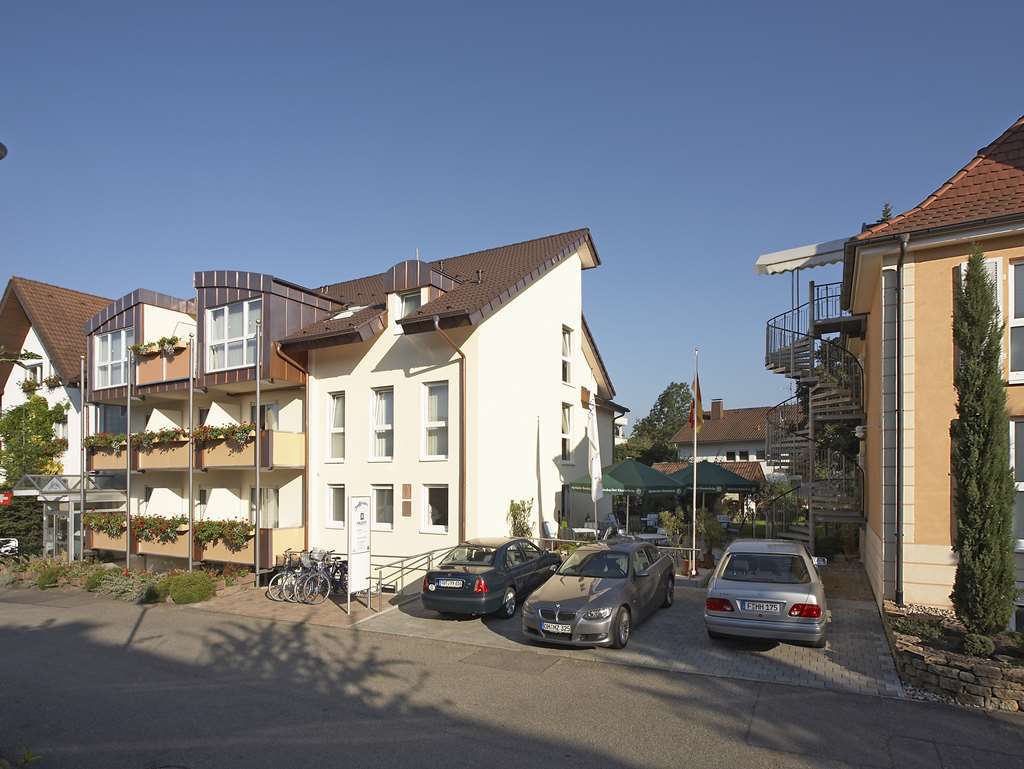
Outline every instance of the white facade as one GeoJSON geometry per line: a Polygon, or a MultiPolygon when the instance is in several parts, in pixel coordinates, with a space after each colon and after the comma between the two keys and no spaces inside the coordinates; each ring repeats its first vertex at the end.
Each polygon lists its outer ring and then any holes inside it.
{"type": "MultiPolygon", "coordinates": [[[[76,387],[67,387],[63,384],[51,390],[42,382],[34,394],[44,397],[51,406],[67,403],[66,423],[57,429],[61,432],[54,437],[66,438],[68,447],[59,459],[64,474],[78,474],[80,470],[80,424],[81,390],[76,387]]],[[[15,364],[4,386],[1,403],[4,410],[26,403],[29,397],[22,389],[22,383],[31,373],[15,364]]],[[[34,353],[42,357],[38,360],[25,361],[27,366],[39,367],[37,377],[40,382],[47,377],[57,375],[46,350],[34,329],[30,327],[22,347],[23,351],[34,353]]],[[[19,479],[11,479],[13,483],[19,479]]]]}
{"type": "MultiPolygon", "coordinates": [[[[697,454],[698,460],[715,462],[742,461],[761,461],[766,470],[767,466],[763,461],[765,456],[765,441],[757,441],[709,443],[702,443],[698,434],[697,454]]],[[[693,448],[692,443],[679,443],[677,447],[678,457],[682,460],[689,460],[693,454],[693,448]]]]}
{"type": "MultiPolygon", "coordinates": [[[[308,388],[309,484],[309,544],[345,552],[345,529],[332,507],[343,485],[346,505],[353,496],[370,497],[374,556],[405,555],[451,546],[457,542],[459,513],[459,358],[439,332],[404,335],[397,323],[397,296],[390,296],[389,326],[371,342],[318,349],[310,352],[308,388]],[[447,383],[447,456],[434,458],[425,454],[427,384],[447,383]],[[384,388],[393,392],[393,451],[390,458],[374,457],[374,392],[384,388]],[[334,394],[344,393],[344,459],[330,459],[334,394]],[[436,525],[437,512],[428,505],[432,489],[447,489],[448,526],[436,525]],[[378,517],[378,490],[391,488],[393,505],[390,523],[378,517]]],[[[507,514],[511,500],[533,499],[534,533],[542,536],[541,519],[554,525],[564,485],[587,473],[587,412],[581,403],[581,388],[597,392],[596,378],[583,348],[581,259],[573,254],[534,282],[476,326],[456,328],[447,333],[466,355],[466,537],[508,535],[507,514]],[[563,434],[563,404],[569,409],[568,432],[563,434]],[[562,460],[562,437],[568,438],[568,459],[562,460]],[[567,332],[569,351],[563,357],[563,335],[567,332]]],[[[612,412],[601,408],[599,429],[603,465],[611,464],[612,412]]],[[[572,506],[574,522],[594,510],[588,494],[575,494],[572,506]]],[[[610,497],[599,503],[602,517],[610,512],[610,497]]]]}

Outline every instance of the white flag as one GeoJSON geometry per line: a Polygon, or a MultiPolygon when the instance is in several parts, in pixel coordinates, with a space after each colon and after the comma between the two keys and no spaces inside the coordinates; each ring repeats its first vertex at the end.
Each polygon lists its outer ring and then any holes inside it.
{"type": "Polygon", "coordinates": [[[593,396],[589,404],[588,425],[588,457],[589,471],[591,478],[591,495],[594,503],[603,498],[602,466],[596,411],[593,396]]]}

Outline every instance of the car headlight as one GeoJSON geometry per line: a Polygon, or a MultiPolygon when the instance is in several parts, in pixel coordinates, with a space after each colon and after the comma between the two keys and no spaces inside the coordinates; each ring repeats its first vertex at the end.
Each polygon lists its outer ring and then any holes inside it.
{"type": "Polygon", "coordinates": [[[585,620],[591,620],[606,619],[611,616],[612,610],[611,608],[606,607],[604,608],[592,609],[585,611],[582,616],[585,620]]]}

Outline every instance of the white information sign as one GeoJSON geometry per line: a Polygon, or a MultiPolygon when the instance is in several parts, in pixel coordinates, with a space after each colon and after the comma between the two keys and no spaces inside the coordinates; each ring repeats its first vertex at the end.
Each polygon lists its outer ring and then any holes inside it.
{"type": "Polygon", "coordinates": [[[368,606],[370,602],[371,582],[370,523],[370,498],[366,496],[354,496],[349,499],[349,507],[347,523],[348,555],[348,597],[349,603],[353,594],[365,592],[368,606]]]}

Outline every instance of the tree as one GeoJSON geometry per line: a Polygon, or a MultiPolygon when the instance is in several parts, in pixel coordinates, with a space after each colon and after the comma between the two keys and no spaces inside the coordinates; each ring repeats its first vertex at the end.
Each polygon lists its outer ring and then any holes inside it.
{"type": "Polygon", "coordinates": [[[1009,466],[1009,445],[1005,390],[1002,381],[1001,353],[1003,330],[993,281],[987,270],[981,249],[975,246],[955,296],[953,334],[959,354],[953,381],[958,394],[957,417],[951,428],[956,534],[953,548],[959,558],[951,597],[958,617],[970,631],[988,635],[1006,628],[1013,609],[1015,594],[1012,526],[1014,483],[1009,466]]]}
{"type": "Polygon", "coordinates": [[[677,457],[677,452],[671,440],[675,433],[688,421],[691,396],[689,385],[672,381],[659,396],[647,416],[637,421],[627,442],[615,447],[614,456],[616,463],[629,457],[648,465],[658,462],[671,461],[677,457]]]}
{"type": "MultiPolygon", "coordinates": [[[[25,474],[58,474],[63,471],[59,459],[67,446],[66,442],[54,438],[54,424],[65,418],[67,404],[59,404],[51,407],[42,396],[32,396],[24,403],[6,410],[0,413],[0,471],[3,475],[0,487],[11,487],[25,474]]],[[[40,505],[34,498],[15,497],[10,506],[0,508],[0,535],[18,538],[21,551],[31,553],[40,552],[42,545],[42,526],[40,505]]]]}
{"type": "Polygon", "coordinates": [[[890,202],[886,201],[883,204],[881,215],[879,221],[882,222],[886,222],[890,221],[893,215],[893,211],[890,202]]]}

